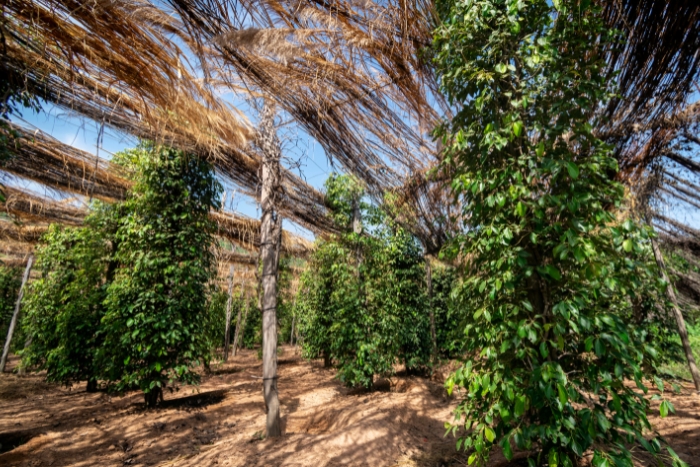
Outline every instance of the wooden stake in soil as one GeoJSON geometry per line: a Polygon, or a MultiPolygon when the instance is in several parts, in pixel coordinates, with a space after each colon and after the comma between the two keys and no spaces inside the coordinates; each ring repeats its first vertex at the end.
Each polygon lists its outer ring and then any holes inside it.
{"type": "Polygon", "coordinates": [[[291,323],[290,341],[290,346],[293,346],[294,342],[293,337],[294,339],[294,331],[295,317],[293,314],[292,325],[291,323]]]}
{"type": "MultiPolygon", "coordinates": [[[[228,297],[226,311],[225,333],[224,352],[224,362],[228,361],[229,347],[230,335],[231,313],[232,302],[233,292],[233,288],[234,266],[230,265],[229,277],[228,284],[228,297]]],[[[235,356],[235,349],[234,354],[235,356]]]]}
{"type": "Polygon", "coordinates": [[[8,330],[8,332],[0,362],[0,373],[4,372],[11,345],[11,342],[18,318],[19,313],[24,292],[24,288],[29,276],[30,271],[33,263],[33,255],[30,255],[27,262],[20,288],[16,304],[8,330]]]}
{"type": "Polygon", "coordinates": [[[673,314],[676,320],[679,334],[686,356],[691,374],[695,385],[696,391],[700,392],[700,373],[698,370],[689,341],[688,335],[683,316],[678,306],[676,296],[671,283],[667,277],[665,264],[656,239],[651,238],[653,252],[662,277],[667,284],[667,293],[672,303],[673,314]]]}
{"type": "MultiPolygon", "coordinates": [[[[234,356],[237,348],[241,347],[244,339],[244,335],[246,326],[247,316],[249,311],[250,305],[249,299],[246,295],[245,300],[245,312],[243,316],[241,326],[240,333],[238,333],[238,338],[234,348],[234,356]]],[[[238,323],[237,326],[238,328],[238,323]]]]}
{"type": "Polygon", "coordinates": [[[432,346],[432,353],[431,358],[433,363],[437,362],[438,351],[437,347],[436,332],[434,312],[432,304],[432,269],[429,257],[425,257],[426,269],[427,294],[428,296],[428,306],[430,322],[430,327],[432,346]]]}
{"type": "Polygon", "coordinates": [[[280,410],[277,386],[277,282],[279,257],[275,249],[279,241],[275,236],[278,222],[281,234],[281,218],[275,219],[275,200],[279,185],[281,146],[274,129],[274,114],[270,106],[266,103],[261,114],[259,144],[262,154],[262,190],[260,201],[262,212],[261,226],[262,296],[263,366],[263,393],[267,412],[266,431],[268,438],[281,436],[280,410]]]}
{"type": "Polygon", "coordinates": [[[237,353],[237,349],[239,340],[241,333],[242,328],[241,325],[241,317],[243,305],[242,306],[243,290],[243,283],[241,283],[241,289],[240,298],[241,304],[238,309],[236,324],[232,349],[232,355],[235,357],[237,353]]]}

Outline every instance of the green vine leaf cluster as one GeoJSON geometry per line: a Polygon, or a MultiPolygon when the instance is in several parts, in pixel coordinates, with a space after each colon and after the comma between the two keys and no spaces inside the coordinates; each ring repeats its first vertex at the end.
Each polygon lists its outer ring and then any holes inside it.
{"type": "Polygon", "coordinates": [[[103,342],[100,331],[104,308],[103,303],[107,295],[107,285],[105,275],[110,259],[111,249],[104,232],[95,228],[95,221],[100,215],[99,211],[86,221],[86,227],[75,228],[52,225],[43,238],[43,245],[38,248],[36,268],[42,273],[29,287],[25,304],[24,329],[27,337],[32,344],[22,351],[23,365],[46,370],[46,381],[59,382],[68,385],[82,381],[88,381],[88,389],[96,389],[100,368],[96,361],[96,355],[103,342]]]}
{"type": "Polygon", "coordinates": [[[209,299],[215,292],[211,286],[216,273],[212,250],[214,227],[209,219],[209,210],[217,205],[221,189],[210,164],[170,148],[145,143],[137,148],[118,155],[115,159],[136,183],[125,202],[109,206],[94,201],[85,226],[77,228],[51,227],[37,253],[41,278],[31,285],[27,299],[27,315],[23,322],[31,343],[24,355],[26,365],[47,370],[48,379],[68,384],[86,380],[95,386],[98,380],[105,381],[111,390],[120,391],[137,388],[143,390],[149,405],[157,403],[163,388],[175,382],[196,383],[199,377],[194,367],[209,362],[217,334],[214,330],[216,304],[209,299]]]}
{"type": "Polygon", "coordinates": [[[408,370],[420,371],[426,368],[430,359],[430,336],[425,285],[425,268],[420,247],[415,238],[400,227],[393,224],[379,209],[363,201],[361,187],[351,177],[334,175],[326,182],[328,205],[333,207],[333,215],[343,234],[319,240],[302,277],[295,309],[299,322],[303,354],[307,358],[325,357],[337,365],[339,378],[350,386],[372,387],[375,375],[386,376],[394,373],[396,363],[403,363],[408,370]],[[358,234],[352,230],[354,206],[359,205],[365,233],[358,234]]]}
{"type": "Polygon", "coordinates": [[[632,466],[629,445],[640,444],[652,453],[661,453],[660,440],[646,438],[649,426],[643,379],[657,365],[658,355],[646,324],[656,322],[664,313],[649,304],[661,302],[660,283],[650,265],[649,232],[632,221],[615,217],[623,207],[624,189],[614,178],[618,168],[610,147],[595,136],[593,115],[614,93],[614,76],[607,75],[602,48],[619,40],[616,33],[605,28],[598,6],[588,0],[445,0],[437,2],[440,24],[434,34],[434,61],[443,90],[455,110],[454,118],[441,124],[435,133],[444,145],[442,170],[451,175],[451,190],[463,207],[465,229],[444,252],[447,256],[467,258],[466,277],[454,295],[471,317],[463,332],[468,362],[448,379],[448,390],[465,394],[447,431],[461,434],[457,446],[471,452],[469,463],[485,463],[494,445],[510,460],[517,449],[537,452],[530,465],[573,466],[591,448],[594,466],[632,466]]]}

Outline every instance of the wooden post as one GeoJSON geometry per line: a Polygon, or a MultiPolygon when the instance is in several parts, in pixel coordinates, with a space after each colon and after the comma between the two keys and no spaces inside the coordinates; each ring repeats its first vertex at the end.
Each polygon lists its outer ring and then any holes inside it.
{"type": "Polygon", "coordinates": [[[291,323],[290,341],[290,346],[293,346],[294,342],[293,340],[294,336],[294,328],[295,320],[295,316],[293,313],[292,325],[291,323]]]}
{"type": "Polygon", "coordinates": [[[246,295],[245,300],[245,312],[242,319],[241,328],[236,346],[241,347],[243,342],[248,312],[249,312],[250,304],[249,299],[246,295]]]}
{"type": "Polygon", "coordinates": [[[241,317],[243,305],[242,303],[243,293],[243,283],[241,280],[241,291],[239,300],[241,303],[238,309],[236,324],[236,329],[234,335],[234,339],[232,349],[232,355],[235,357],[237,353],[238,343],[240,337],[241,329],[241,317]]]}
{"type": "Polygon", "coordinates": [[[224,362],[228,361],[229,347],[230,335],[231,313],[233,292],[233,288],[234,266],[230,265],[229,277],[228,284],[228,297],[226,311],[225,333],[224,352],[224,362]]]}
{"type": "Polygon", "coordinates": [[[30,271],[33,263],[33,255],[30,255],[27,262],[20,288],[17,301],[9,327],[1,359],[0,360],[0,373],[4,372],[11,345],[11,342],[18,318],[19,313],[24,292],[24,288],[29,276],[30,271]]]}
{"type": "Polygon", "coordinates": [[[261,228],[261,249],[262,275],[261,279],[262,295],[263,373],[263,393],[267,412],[266,431],[268,438],[281,436],[280,410],[277,386],[277,294],[278,256],[276,248],[279,241],[275,235],[278,222],[281,232],[281,219],[275,216],[275,200],[279,185],[281,146],[274,129],[274,112],[266,102],[261,114],[259,141],[263,159],[262,168],[262,189],[260,201],[262,211],[261,228]]]}
{"type": "Polygon", "coordinates": [[[695,385],[696,391],[700,392],[700,376],[689,341],[688,335],[683,316],[677,304],[677,299],[671,283],[667,276],[665,264],[656,239],[651,238],[653,252],[662,277],[667,284],[666,291],[671,302],[673,312],[677,325],[679,334],[686,356],[691,374],[695,385]]]}
{"type": "Polygon", "coordinates": [[[432,269],[429,257],[425,256],[426,270],[426,277],[428,301],[428,307],[430,322],[430,327],[432,347],[432,352],[431,359],[433,364],[437,362],[438,352],[437,345],[435,321],[434,310],[432,304],[432,269]]]}

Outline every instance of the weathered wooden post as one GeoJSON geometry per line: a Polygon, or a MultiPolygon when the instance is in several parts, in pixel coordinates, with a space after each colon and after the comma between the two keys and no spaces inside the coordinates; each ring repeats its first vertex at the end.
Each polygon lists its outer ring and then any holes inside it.
{"type": "Polygon", "coordinates": [[[224,352],[224,362],[228,361],[229,350],[230,332],[232,300],[233,294],[233,288],[234,266],[230,265],[229,277],[228,284],[228,297],[226,311],[225,333],[224,352]]]}
{"type": "Polygon", "coordinates": [[[426,279],[429,317],[430,321],[430,326],[432,349],[431,359],[433,364],[437,362],[438,353],[437,344],[434,310],[432,304],[432,268],[430,259],[427,255],[425,258],[426,268],[426,279]]]}
{"type": "Polygon", "coordinates": [[[14,311],[10,323],[1,359],[0,360],[0,373],[4,372],[11,345],[13,334],[17,323],[24,291],[24,288],[29,276],[30,271],[33,263],[33,255],[30,255],[27,262],[17,299],[14,311]]]}
{"type": "Polygon", "coordinates": [[[274,237],[281,231],[281,219],[275,215],[275,200],[279,187],[281,146],[274,129],[274,112],[266,102],[261,113],[259,137],[258,143],[262,153],[262,189],[260,201],[262,211],[261,228],[261,249],[262,275],[261,279],[262,291],[261,307],[262,311],[263,357],[263,393],[267,411],[266,430],[268,438],[281,436],[280,410],[277,386],[277,283],[279,255],[276,250],[280,240],[274,237]]]}
{"type": "Polygon", "coordinates": [[[234,339],[232,349],[232,355],[235,357],[237,353],[238,344],[241,333],[241,319],[243,304],[242,305],[243,293],[243,283],[241,280],[241,290],[239,300],[241,303],[238,309],[236,324],[236,329],[234,335],[234,339]]]}

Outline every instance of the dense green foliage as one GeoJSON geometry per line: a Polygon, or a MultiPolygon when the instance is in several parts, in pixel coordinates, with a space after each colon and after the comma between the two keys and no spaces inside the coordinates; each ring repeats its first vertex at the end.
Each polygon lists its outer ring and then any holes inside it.
{"type": "Polygon", "coordinates": [[[32,342],[24,356],[26,364],[47,370],[48,379],[66,384],[87,379],[93,387],[97,380],[105,380],[113,390],[140,388],[145,392],[148,405],[155,404],[162,395],[162,388],[176,380],[185,383],[196,383],[199,377],[192,367],[209,361],[214,341],[223,331],[226,299],[209,288],[215,273],[214,260],[210,247],[213,243],[213,227],[208,217],[210,208],[215,207],[220,188],[210,165],[178,151],[158,146],[143,145],[136,149],[117,155],[114,160],[126,168],[136,184],[125,202],[110,206],[95,202],[86,224],[79,228],[51,227],[38,251],[37,265],[42,277],[32,284],[27,299],[27,317],[23,324],[32,342]]]}
{"type": "MultiPolygon", "coordinates": [[[[513,447],[540,451],[533,464],[573,466],[587,449],[594,449],[593,465],[632,466],[629,443],[639,443],[652,452],[660,451],[659,440],[646,441],[642,433],[650,427],[646,417],[648,402],[644,399],[643,370],[655,367],[655,355],[644,322],[654,319],[646,298],[658,296],[658,277],[650,270],[648,232],[631,221],[620,221],[612,214],[622,206],[623,187],[612,179],[618,167],[609,147],[592,134],[591,114],[612,95],[612,82],[605,72],[600,46],[615,40],[614,32],[606,29],[595,4],[585,0],[476,0],[437,2],[441,24],[435,32],[435,61],[443,90],[456,111],[453,120],[440,126],[435,133],[445,144],[443,168],[452,176],[452,191],[461,201],[470,226],[446,252],[454,257],[460,250],[472,265],[456,295],[460,305],[472,315],[464,334],[465,349],[471,359],[448,380],[449,389],[464,388],[465,395],[456,412],[457,422],[450,430],[465,429],[457,446],[473,451],[469,462],[484,463],[495,444],[511,459],[513,447]],[[624,382],[636,381],[636,390],[624,382]],[[635,326],[628,317],[639,317],[635,326]]],[[[669,403],[662,402],[662,412],[669,410],[669,403]]]]}
{"type": "Polygon", "coordinates": [[[453,267],[444,267],[434,268],[432,272],[432,295],[431,308],[434,314],[436,334],[436,343],[440,356],[444,358],[460,358],[463,354],[463,332],[466,317],[463,309],[459,307],[452,296],[452,292],[457,286],[457,274],[453,267]]]}
{"type": "Polygon", "coordinates": [[[350,386],[371,386],[375,375],[393,374],[395,362],[404,363],[408,369],[422,369],[429,362],[430,340],[425,289],[425,273],[421,250],[415,238],[401,228],[391,223],[382,212],[365,203],[360,203],[361,193],[355,181],[348,177],[332,176],[327,183],[327,197],[337,225],[345,232],[332,238],[318,240],[316,248],[302,277],[295,312],[299,320],[299,331],[303,338],[303,355],[308,358],[325,357],[337,363],[340,379],[350,386]],[[358,234],[351,231],[355,203],[359,203],[363,221],[370,234],[358,234]]]}
{"type": "Polygon", "coordinates": [[[118,381],[117,388],[139,387],[146,393],[148,404],[154,404],[163,387],[175,380],[187,383],[197,383],[198,375],[191,367],[209,359],[211,346],[206,331],[206,319],[202,319],[207,306],[208,284],[215,272],[213,255],[210,248],[213,243],[213,227],[208,217],[210,209],[218,203],[220,188],[210,164],[178,151],[162,147],[151,148],[136,176],[134,189],[123,206],[125,214],[121,219],[115,237],[117,243],[116,258],[120,265],[108,291],[105,316],[102,321],[105,342],[101,352],[101,362],[109,380],[118,381]]]}
{"type": "Polygon", "coordinates": [[[90,390],[96,388],[99,371],[95,357],[103,339],[98,334],[103,314],[107,288],[104,276],[110,256],[110,248],[103,233],[93,225],[94,216],[85,227],[73,228],[53,225],[45,235],[42,244],[37,250],[37,263],[35,267],[41,272],[41,277],[31,283],[24,306],[25,311],[24,326],[31,344],[23,353],[24,364],[47,370],[47,380],[68,385],[81,381],[88,381],[90,390]]]}

